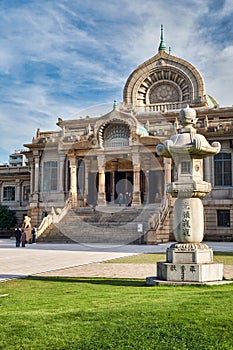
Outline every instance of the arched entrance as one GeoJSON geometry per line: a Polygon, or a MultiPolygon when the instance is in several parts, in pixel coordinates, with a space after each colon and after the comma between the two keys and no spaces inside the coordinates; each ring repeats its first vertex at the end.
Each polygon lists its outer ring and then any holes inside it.
{"type": "Polygon", "coordinates": [[[111,204],[117,203],[119,194],[122,193],[124,198],[127,192],[132,194],[133,190],[133,168],[132,161],[128,159],[124,158],[115,158],[106,162],[105,180],[106,200],[108,204],[113,203],[111,204]]]}

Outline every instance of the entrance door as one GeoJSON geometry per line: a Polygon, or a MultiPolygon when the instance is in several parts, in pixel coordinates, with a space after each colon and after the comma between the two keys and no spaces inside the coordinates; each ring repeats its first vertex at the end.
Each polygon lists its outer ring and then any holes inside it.
{"type": "Polygon", "coordinates": [[[116,201],[120,193],[122,193],[125,198],[126,191],[132,193],[133,189],[133,173],[134,172],[130,171],[125,172],[117,171],[115,173],[115,187],[114,198],[116,201]]]}
{"type": "Polygon", "coordinates": [[[117,202],[118,197],[121,192],[125,198],[126,191],[127,192],[131,192],[132,194],[133,188],[133,172],[131,171],[114,171],[112,172],[106,172],[105,175],[105,182],[106,200],[108,203],[113,202],[117,202]]]}

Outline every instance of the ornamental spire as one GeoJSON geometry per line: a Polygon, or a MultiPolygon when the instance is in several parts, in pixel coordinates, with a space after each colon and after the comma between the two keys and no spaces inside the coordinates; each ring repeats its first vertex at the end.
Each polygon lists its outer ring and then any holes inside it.
{"type": "Polygon", "coordinates": [[[113,105],[113,109],[117,109],[117,102],[118,101],[114,100],[113,105]]]}
{"type": "Polygon", "coordinates": [[[165,51],[166,49],[166,45],[164,41],[163,28],[163,24],[161,24],[161,32],[160,43],[158,51],[165,51]]]}

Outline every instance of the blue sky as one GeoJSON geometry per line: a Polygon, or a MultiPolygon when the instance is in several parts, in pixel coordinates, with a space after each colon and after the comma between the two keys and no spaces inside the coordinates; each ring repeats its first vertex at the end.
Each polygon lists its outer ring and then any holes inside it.
{"type": "Polygon", "coordinates": [[[129,75],[137,66],[157,53],[160,37],[160,23],[164,25],[166,46],[171,46],[173,55],[180,57],[194,64],[205,79],[206,92],[215,97],[221,106],[233,106],[233,5],[232,0],[190,0],[143,0],[39,0],[0,0],[0,80],[0,163],[8,161],[8,155],[16,149],[23,149],[23,144],[31,141],[38,127],[42,130],[56,130],[56,118],[70,119],[81,116],[102,114],[111,110],[114,99],[122,101],[123,87],[129,75]]]}

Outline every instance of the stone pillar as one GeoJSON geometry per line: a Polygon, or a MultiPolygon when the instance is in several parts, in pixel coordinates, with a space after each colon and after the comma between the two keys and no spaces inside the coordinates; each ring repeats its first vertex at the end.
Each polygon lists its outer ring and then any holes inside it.
{"type": "Polygon", "coordinates": [[[34,192],[37,193],[39,192],[39,155],[36,155],[35,158],[35,166],[34,181],[34,192]]]}
{"type": "Polygon", "coordinates": [[[140,158],[139,153],[133,155],[133,174],[134,178],[133,191],[133,196],[132,205],[141,205],[140,185],[140,158]]]}
{"type": "Polygon", "coordinates": [[[30,178],[30,194],[33,194],[34,190],[34,162],[32,162],[30,168],[31,173],[30,178]]]}
{"type": "Polygon", "coordinates": [[[211,160],[210,158],[206,158],[205,160],[204,158],[204,180],[208,182],[212,183],[214,179],[214,177],[212,174],[212,178],[211,176],[211,172],[213,175],[213,173],[211,167],[211,160]]]}
{"type": "Polygon", "coordinates": [[[98,163],[99,181],[98,195],[97,202],[98,205],[106,205],[106,201],[105,184],[105,156],[103,155],[99,155],[97,159],[98,163]]]}
{"type": "Polygon", "coordinates": [[[77,164],[76,157],[72,157],[74,158],[70,158],[70,197],[71,205],[73,208],[77,207],[77,164]]]}
{"type": "Polygon", "coordinates": [[[88,183],[89,185],[89,174],[91,166],[90,161],[89,159],[85,159],[85,180],[84,197],[84,205],[85,207],[88,201],[89,191],[88,183]]]}
{"type": "Polygon", "coordinates": [[[59,180],[58,189],[60,192],[64,192],[64,174],[65,158],[65,154],[59,154],[59,180]]]}
{"type": "Polygon", "coordinates": [[[167,158],[163,158],[164,165],[165,179],[165,188],[167,184],[171,183],[171,159],[167,158]]]}
{"type": "Polygon", "coordinates": [[[34,155],[34,168],[32,173],[33,185],[32,183],[33,188],[32,192],[33,196],[33,201],[37,203],[39,202],[39,180],[40,162],[40,158],[38,152],[38,150],[34,155]]]}
{"type": "Polygon", "coordinates": [[[18,202],[21,207],[22,201],[22,180],[18,179],[16,179],[16,202],[18,202]]]}

